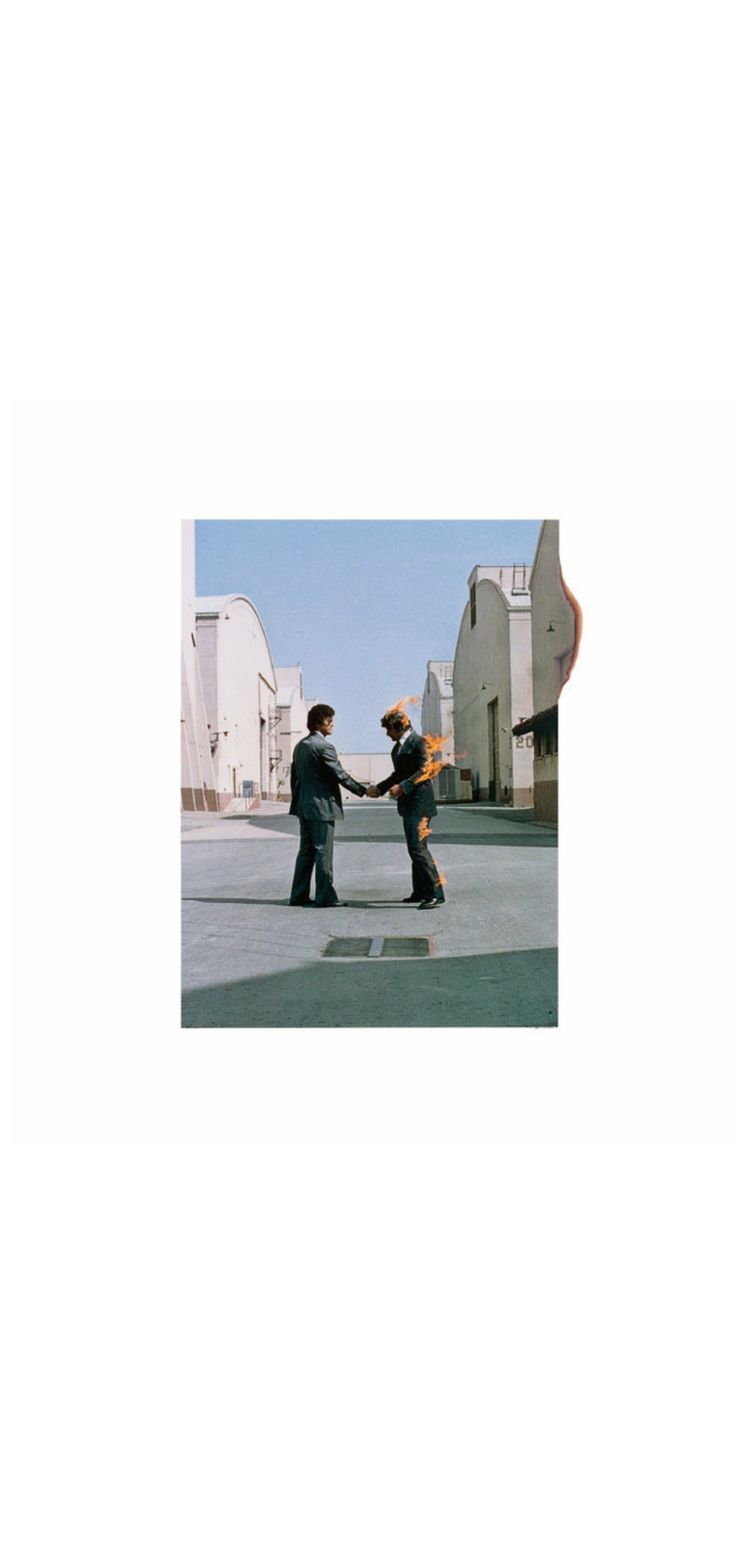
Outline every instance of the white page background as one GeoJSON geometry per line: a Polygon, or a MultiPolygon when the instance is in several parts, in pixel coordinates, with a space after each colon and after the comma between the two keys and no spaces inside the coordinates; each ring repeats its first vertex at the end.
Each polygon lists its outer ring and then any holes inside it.
{"type": "Polygon", "coordinates": [[[12,284],[16,579],[12,826],[16,849],[16,1035],[5,1086],[12,1354],[9,1542],[13,1549],[276,1550],[723,1550],[733,1548],[733,1043],[730,1034],[730,535],[733,518],[733,260],[726,221],[726,68],[718,7],[689,22],[646,6],[608,18],[574,7],[500,16],[493,8],[394,8],[364,15],[334,7],[129,17],[124,28],[89,12],[45,13],[19,46],[35,85],[16,97],[18,244],[12,284]],[[560,518],[564,573],[585,614],[580,660],[562,701],[560,1030],[556,1031],[182,1031],[178,1028],[178,841],[179,523],[183,517],[560,518]]]}

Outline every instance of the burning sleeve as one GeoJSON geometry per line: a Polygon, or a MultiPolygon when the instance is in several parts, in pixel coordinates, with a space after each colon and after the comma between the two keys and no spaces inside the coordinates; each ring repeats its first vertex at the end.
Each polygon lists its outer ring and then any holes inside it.
{"type": "Polygon", "coordinates": [[[399,784],[406,796],[421,782],[426,780],[426,771],[429,759],[427,746],[424,740],[420,738],[413,753],[416,764],[414,771],[400,779],[399,784]]]}

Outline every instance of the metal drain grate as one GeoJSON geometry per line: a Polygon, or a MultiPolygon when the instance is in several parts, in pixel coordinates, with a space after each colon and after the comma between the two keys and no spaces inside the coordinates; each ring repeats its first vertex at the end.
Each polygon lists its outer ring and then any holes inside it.
{"type": "Polygon", "coordinates": [[[328,957],[366,957],[370,951],[372,940],[368,937],[365,938],[334,938],[329,941],[323,953],[328,957]]]}
{"type": "Polygon", "coordinates": [[[334,938],[329,941],[324,951],[324,957],[363,958],[384,958],[425,957],[429,955],[429,939],[425,937],[375,937],[371,938],[334,938]]]}
{"type": "Polygon", "coordinates": [[[382,958],[397,958],[406,956],[415,957],[423,957],[429,955],[429,939],[425,937],[386,937],[383,942],[382,958]]]}

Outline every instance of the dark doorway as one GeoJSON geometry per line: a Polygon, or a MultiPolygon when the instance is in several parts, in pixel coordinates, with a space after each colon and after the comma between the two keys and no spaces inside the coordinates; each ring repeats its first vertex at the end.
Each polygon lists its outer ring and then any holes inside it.
{"type": "Polygon", "coordinates": [[[488,748],[489,770],[488,799],[493,802],[498,802],[500,797],[499,747],[498,738],[498,699],[496,696],[488,705],[487,711],[488,719],[488,748]]]}

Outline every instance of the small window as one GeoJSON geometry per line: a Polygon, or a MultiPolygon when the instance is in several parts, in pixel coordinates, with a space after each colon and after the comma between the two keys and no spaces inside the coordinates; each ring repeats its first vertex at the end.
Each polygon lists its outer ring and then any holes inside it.
{"type": "Polygon", "coordinates": [[[470,589],[470,622],[471,628],[474,628],[476,624],[476,584],[472,583],[470,589]]]}

